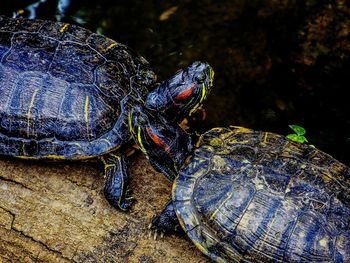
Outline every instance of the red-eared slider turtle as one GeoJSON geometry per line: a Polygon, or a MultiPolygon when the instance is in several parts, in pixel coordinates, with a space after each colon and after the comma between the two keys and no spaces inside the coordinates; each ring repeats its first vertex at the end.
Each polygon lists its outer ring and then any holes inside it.
{"type": "MultiPolygon", "coordinates": [[[[217,262],[350,262],[350,169],[327,154],[313,147],[295,142],[273,133],[261,132],[237,127],[212,129],[201,136],[191,158],[183,165],[176,161],[162,163],[179,173],[173,185],[172,199],[160,215],[154,218],[151,227],[163,232],[178,231],[180,225],[189,237],[202,252],[217,262]]],[[[162,152],[172,158],[172,153],[182,151],[183,156],[189,153],[182,149],[178,150],[175,141],[183,139],[179,132],[172,137],[161,131],[168,125],[154,125],[155,120],[149,120],[143,108],[133,108],[132,113],[132,129],[142,129],[139,139],[150,159],[154,158],[152,151],[162,152]],[[163,144],[157,143],[161,137],[163,144]]]]}
{"type": "MultiPolygon", "coordinates": [[[[105,165],[106,186],[104,190],[107,200],[114,206],[126,210],[131,204],[132,200],[127,191],[127,183],[128,179],[126,161],[123,151],[115,151],[127,143],[131,137],[128,125],[128,114],[134,105],[142,105],[147,108],[152,116],[160,116],[175,126],[183,118],[199,107],[208,94],[212,85],[213,71],[207,63],[195,62],[187,68],[178,72],[171,78],[161,83],[150,93],[150,88],[155,87],[155,76],[148,62],[125,46],[106,37],[77,26],[63,23],[39,20],[15,19],[0,16],[0,155],[10,156],[28,159],[77,160],[100,157],[105,165]]],[[[175,174],[168,173],[169,179],[174,179],[175,174]]],[[[187,145],[189,140],[181,143],[187,145]]]]}

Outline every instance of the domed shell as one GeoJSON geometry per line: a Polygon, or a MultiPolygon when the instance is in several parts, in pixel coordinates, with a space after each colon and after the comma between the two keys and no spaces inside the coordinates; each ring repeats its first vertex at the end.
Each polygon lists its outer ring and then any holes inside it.
{"type": "Polygon", "coordinates": [[[129,140],[129,132],[127,126],[127,113],[130,107],[146,95],[148,86],[155,82],[155,76],[147,61],[122,44],[78,26],[64,23],[38,20],[14,19],[0,16],[0,154],[13,156],[43,158],[84,158],[103,154],[112,150],[129,140]]]}
{"type": "Polygon", "coordinates": [[[243,128],[231,127],[213,129],[202,136],[198,147],[188,165],[183,168],[174,184],[173,193],[174,206],[182,227],[199,249],[217,262],[350,262],[350,169],[324,152],[312,147],[291,141],[282,136],[272,133],[254,131],[243,128]]]}

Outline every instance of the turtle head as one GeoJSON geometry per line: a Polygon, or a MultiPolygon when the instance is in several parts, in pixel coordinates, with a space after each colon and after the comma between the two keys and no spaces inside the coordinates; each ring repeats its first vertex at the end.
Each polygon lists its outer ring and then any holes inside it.
{"type": "Polygon", "coordinates": [[[180,70],[171,78],[162,82],[157,88],[148,94],[145,104],[146,108],[152,111],[155,111],[169,119],[178,121],[189,115],[199,108],[207,97],[213,84],[214,72],[210,65],[208,63],[198,62],[191,63],[191,65],[184,69],[180,70]]]}
{"type": "Polygon", "coordinates": [[[192,144],[189,136],[175,123],[170,122],[158,115],[154,115],[142,106],[134,106],[129,113],[129,126],[132,136],[141,149],[146,155],[153,167],[158,171],[163,173],[169,180],[173,181],[177,175],[178,170],[182,165],[192,148],[192,144]]]}

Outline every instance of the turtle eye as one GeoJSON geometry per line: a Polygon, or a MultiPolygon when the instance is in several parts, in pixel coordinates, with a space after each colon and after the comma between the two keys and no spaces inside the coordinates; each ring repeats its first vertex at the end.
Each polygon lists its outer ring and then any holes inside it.
{"type": "Polygon", "coordinates": [[[195,76],[195,81],[196,79],[197,83],[201,83],[205,81],[206,77],[207,76],[203,73],[200,73],[195,76]]]}

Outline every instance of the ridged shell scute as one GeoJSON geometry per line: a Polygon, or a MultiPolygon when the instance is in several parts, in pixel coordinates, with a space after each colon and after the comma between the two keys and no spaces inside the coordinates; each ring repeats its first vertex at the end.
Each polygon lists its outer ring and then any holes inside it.
{"type": "Polygon", "coordinates": [[[0,154],[15,156],[33,156],[39,158],[45,156],[56,155],[71,158],[100,155],[118,147],[130,138],[127,126],[127,112],[134,104],[139,103],[155,80],[154,74],[147,61],[124,45],[108,38],[75,25],[57,22],[39,20],[15,19],[0,16],[0,140],[0,154]]]}
{"type": "Polygon", "coordinates": [[[201,136],[199,144],[188,164],[181,170],[173,189],[173,197],[175,208],[181,224],[198,248],[217,262],[350,262],[350,169],[329,155],[316,148],[288,140],[283,136],[272,133],[255,131],[239,127],[213,129],[201,136]]]}

